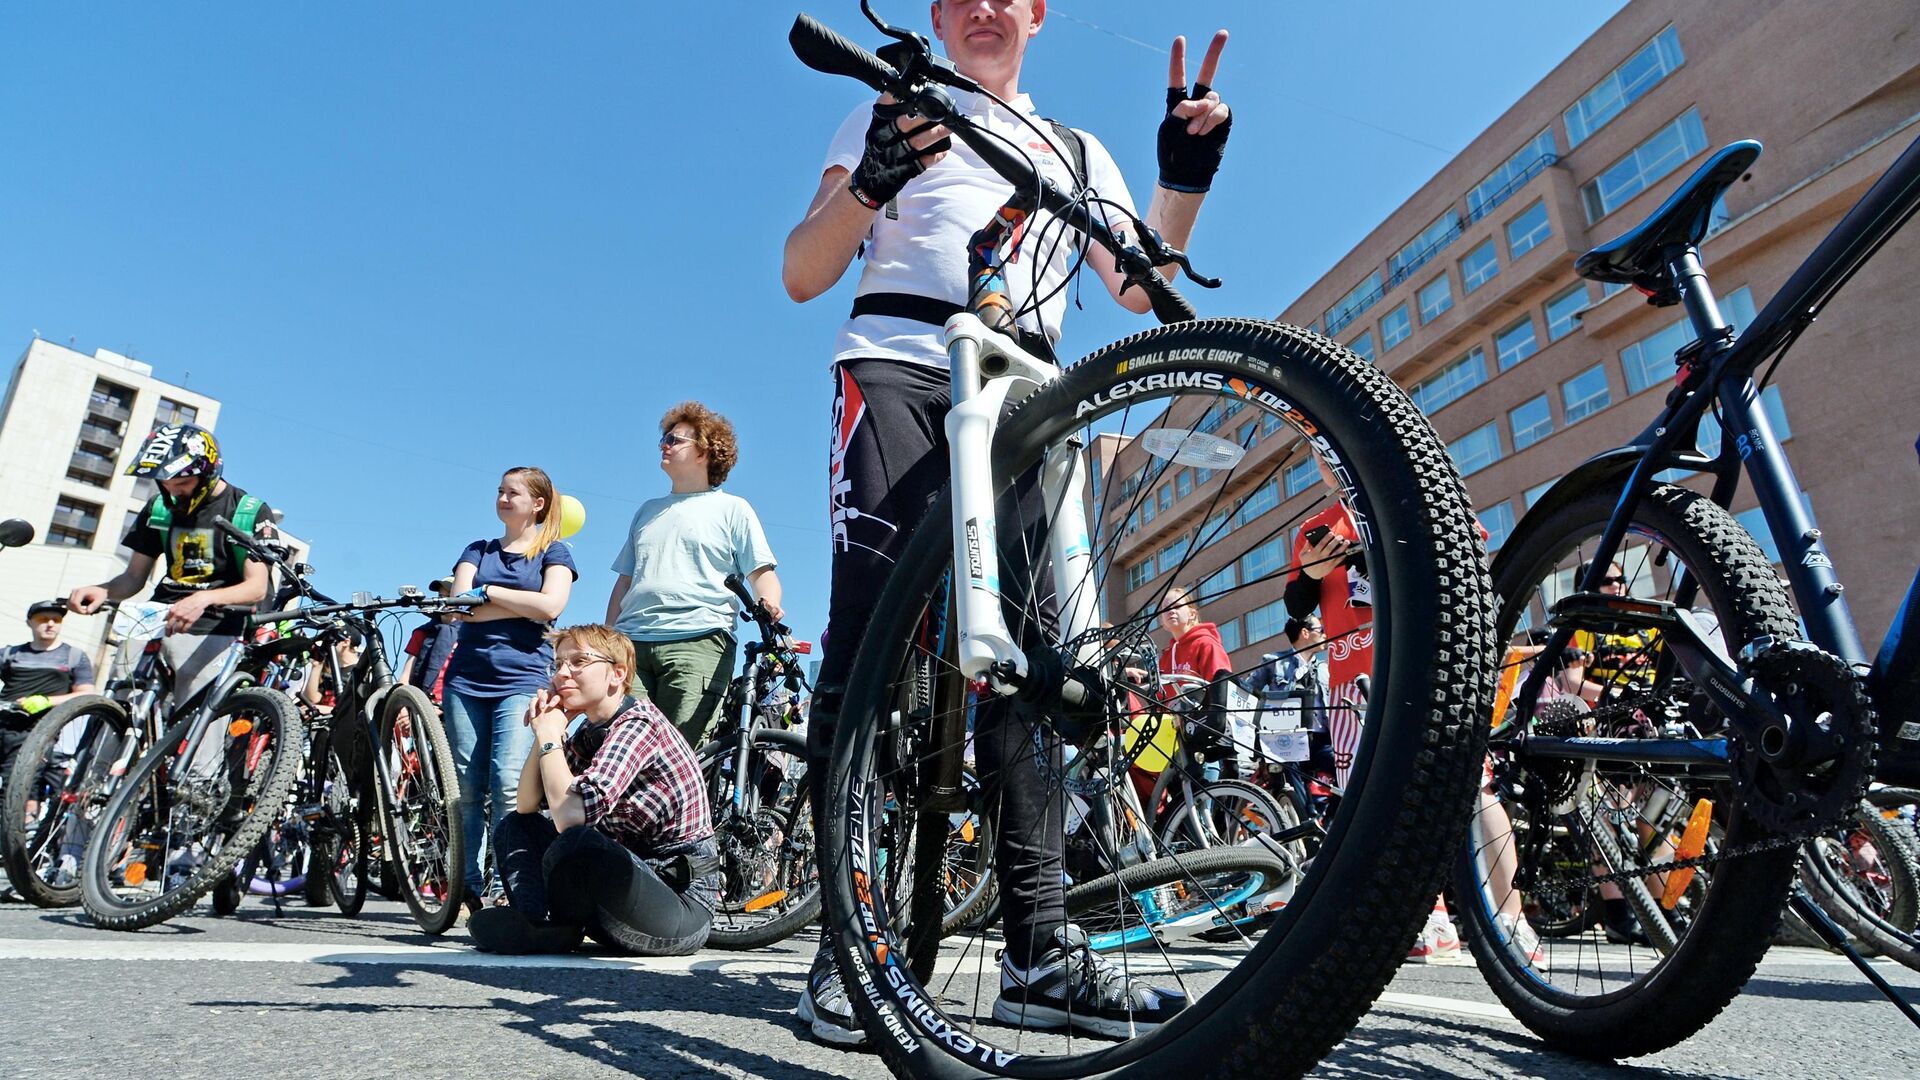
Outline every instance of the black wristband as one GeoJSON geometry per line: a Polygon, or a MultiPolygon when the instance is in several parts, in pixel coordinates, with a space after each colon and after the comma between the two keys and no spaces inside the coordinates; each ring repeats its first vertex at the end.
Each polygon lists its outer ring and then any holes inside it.
{"type": "Polygon", "coordinates": [[[1188,119],[1175,116],[1172,109],[1185,101],[1204,99],[1211,91],[1211,87],[1196,83],[1190,92],[1175,87],[1166,90],[1166,113],[1159,128],[1157,139],[1160,186],[1184,193],[1202,193],[1207,192],[1221,164],[1232,123],[1231,111],[1225,120],[1205,134],[1195,135],[1187,131],[1188,119]]]}

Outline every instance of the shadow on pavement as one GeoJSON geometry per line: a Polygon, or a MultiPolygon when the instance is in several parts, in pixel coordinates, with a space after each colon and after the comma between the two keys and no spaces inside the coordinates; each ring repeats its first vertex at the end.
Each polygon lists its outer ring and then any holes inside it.
{"type": "MultiPolygon", "coordinates": [[[[1353,1030],[1309,1075],[1324,1078],[1356,1077],[1414,1080],[1431,1077],[1478,1078],[1496,1074],[1548,1078],[1633,1077],[1690,1078],[1694,1080],[1735,1080],[1730,1074],[1725,1077],[1595,1061],[1554,1051],[1527,1032],[1450,1017],[1445,1034],[1437,1036],[1430,1027],[1400,1028],[1375,1025],[1353,1030]],[[1439,1066],[1431,1057],[1437,1037],[1457,1047],[1448,1064],[1439,1066]]],[[[1377,1005],[1370,1015],[1375,1020],[1408,1018],[1432,1024],[1436,1019],[1412,1009],[1404,1011],[1377,1005]]]]}

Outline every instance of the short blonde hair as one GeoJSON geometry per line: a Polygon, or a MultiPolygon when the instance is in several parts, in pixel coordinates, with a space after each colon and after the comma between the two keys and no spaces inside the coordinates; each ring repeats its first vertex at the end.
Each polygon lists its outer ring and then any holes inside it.
{"type": "Polygon", "coordinates": [[[593,652],[612,660],[618,666],[624,666],[631,675],[636,666],[636,654],[632,641],[623,634],[603,624],[582,624],[559,629],[549,636],[557,651],[560,644],[570,642],[578,648],[593,652]]]}

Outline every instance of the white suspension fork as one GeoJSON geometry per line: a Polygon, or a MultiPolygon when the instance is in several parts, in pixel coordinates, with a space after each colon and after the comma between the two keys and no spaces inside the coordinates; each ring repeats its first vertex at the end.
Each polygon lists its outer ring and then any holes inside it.
{"type": "MultiPolygon", "coordinates": [[[[1008,337],[990,330],[970,311],[949,318],[944,331],[950,363],[953,404],[944,422],[950,450],[959,666],[968,680],[978,680],[996,665],[1007,665],[1017,678],[1028,674],[1028,659],[1013,638],[1002,613],[991,448],[1003,408],[1061,376],[1059,368],[1024,351],[1008,337]]],[[[1063,638],[1087,637],[1082,659],[1091,660],[1101,644],[1088,631],[1098,625],[1098,599],[1090,579],[1091,553],[1083,501],[1084,471],[1076,449],[1063,445],[1052,449],[1042,467],[1041,487],[1050,521],[1049,551],[1061,610],[1063,638]]],[[[1013,687],[995,684],[1003,694],[1013,687]]]]}

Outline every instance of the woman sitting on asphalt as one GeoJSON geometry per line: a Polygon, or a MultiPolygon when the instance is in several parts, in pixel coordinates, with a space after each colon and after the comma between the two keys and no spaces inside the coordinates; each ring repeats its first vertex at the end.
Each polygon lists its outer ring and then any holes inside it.
{"type": "Polygon", "coordinates": [[[654,706],[626,694],[636,657],[630,640],[607,626],[585,624],[556,632],[552,687],[537,694],[526,716],[536,743],[521,772],[515,809],[496,828],[498,862],[510,904],[478,911],[470,920],[470,933],[478,949],[504,953],[562,952],[574,948],[588,932],[598,941],[640,955],[690,954],[705,944],[721,882],[710,812],[697,761],[679,731],[654,706]],[[585,720],[570,738],[565,732],[574,718],[585,720]]]}

